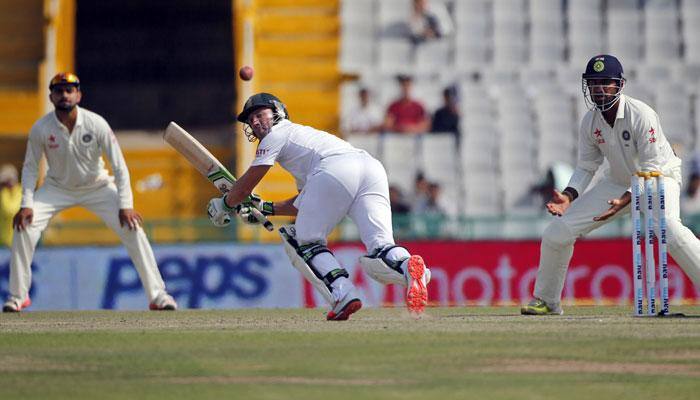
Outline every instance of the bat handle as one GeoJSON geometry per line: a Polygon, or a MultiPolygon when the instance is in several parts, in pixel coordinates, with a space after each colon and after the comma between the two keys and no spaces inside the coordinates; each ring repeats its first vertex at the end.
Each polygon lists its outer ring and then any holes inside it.
{"type": "Polygon", "coordinates": [[[251,212],[254,217],[263,225],[265,229],[269,231],[273,231],[274,227],[272,223],[263,215],[261,211],[254,207],[251,207],[251,212]]]}

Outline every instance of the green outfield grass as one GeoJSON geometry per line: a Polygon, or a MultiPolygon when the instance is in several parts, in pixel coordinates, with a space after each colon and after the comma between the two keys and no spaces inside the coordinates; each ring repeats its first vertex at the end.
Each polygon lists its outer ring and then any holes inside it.
{"type": "Polygon", "coordinates": [[[442,399],[697,399],[700,394],[700,317],[700,307],[674,307],[690,316],[682,319],[632,318],[629,307],[568,307],[563,317],[522,317],[514,307],[470,308],[430,308],[424,318],[415,321],[401,309],[363,309],[349,322],[325,322],[323,310],[251,310],[152,312],[28,312],[17,315],[0,314],[0,399],[203,399],[442,399]]]}

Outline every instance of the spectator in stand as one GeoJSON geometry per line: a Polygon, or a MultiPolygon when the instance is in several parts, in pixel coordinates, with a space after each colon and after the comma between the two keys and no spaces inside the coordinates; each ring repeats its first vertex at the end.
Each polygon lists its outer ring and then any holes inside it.
{"type": "Polygon", "coordinates": [[[411,210],[415,213],[426,208],[429,201],[430,195],[429,191],[430,187],[430,183],[425,177],[423,171],[418,171],[415,178],[414,184],[414,188],[413,199],[411,205],[411,210]]]}
{"type": "Polygon", "coordinates": [[[441,192],[441,188],[439,184],[435,182],[430,182],[428,189],[428,202],[426,203],[426,207],[423,212],[429,214],[436,216],[439,215],[444,215],[445,213],[441,206],[439,204],[439,200],[441,192]]]}
{"type": "Polygon", "coordinates": [[[400,188],[394,185],[389,185],[389,193],[390,207],[392,214],[392,226],[394,233],[397,237],[402,237],[411,233],[411,217],[410,219],[411,208],[409,202],[406,200],[404,195],[400,188]]]}
{"type": "Polygon", "coordinates": [[[369,89],[365,87],[361,87],[358,92],[359,102],[359,106],[352,110],[344,124],[343,129],[344,133],[375,133],[380,131],[382,127],[383,118],[381,110],[370,100],[370,94],[369,89]]]}
{"type": "Polygon", "coordinates": [[[418,236],[427,238],[439,236],[441,233],[446,214],[438,203],[440,192],[440,185],[426,179],[422,172],[418,172],[416,176],[415,185],[414,202],[413,200],[411,211],[413,222],[412,228],[418,236]]]}
{"type": "Polygon", "coordinates": [[[5,164],[0,169],[0,244],[4,247],[10,247],[12,243],[13,232],[12,223],[13,216],[19,211],[21,202],[22,195],[21,187],[18,183],[18,170],[11,164],[5,164]]]}
{"type": "Polygon", "coordinates": [[[414,134],[428,132],[430,125],[430,118],[423,105],[418,101],[412,98],[412,77],[407,75],[398,75],[397,79],[401,87],[401,94],[399,98],[392,103],[388,108],[384,122],[384,131],[414,134]]]}
{"type": "Polygon", "coordinates": [[[404,195],[400,188],[394,185],[390,185],[389,189],[390,207],[393,215],[400,216],[404,216],[409,214],[411,209],[408,203],[405,199],[404,195]]]}
{"type": "Polygon", "coordinates": [[[415,195],[411,210],[413,214],[424,215],[433,215],[433,216],[445,214],[444,211],[438,203],[441,190],[440,186],[437,182],[432,182],[426,179],[422,172],[419,172],[416,177],[415,186],[415,195]]]}
{"type": "Polygon", "coordinates": [[[453,24],[448,11],[444,3],[440,2],[434,2],[428,5],[428,0],[413,0],[413,8],[411,16],[408,22],[408,26],[411,40],[416,44],[433,39],[439,39],[450,35],[453,30],[453,24]]]}
{"type": "Polygon", "coordinates": [[[460,118],[458,106],[458,101],[459,101],[457,89],[454,85],[444,88],[443,93],[444,105],[437,110],[434,115],[432,121],[431,132],[437,133],[440,132],[452,132],[459,141],[460,131],[459,126],[460,118]]]}

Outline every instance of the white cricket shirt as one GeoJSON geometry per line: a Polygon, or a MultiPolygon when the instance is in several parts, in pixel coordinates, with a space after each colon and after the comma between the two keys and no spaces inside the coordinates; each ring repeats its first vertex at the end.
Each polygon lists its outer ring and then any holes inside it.
{"type": "Polygon", "coordinates": [[[301,190],[304,186],[308,177],[318,170],[321,160],[329,157],[342,154],[363,152],[342,139],[323,131],[318,130],[311,127],[293,123],[288,120],[282,120],[273,127],[270,132],[259,143],[256,154],[251,166],[264,165],[273,165],[276,161],[296,179],[297,189],[301,190]]]}
{"type": "Polygon", "coordinates": [[[674,153],[663,132],[658,116],[654,110],[643,102],[621,94],[613,128],[605,120],[599,110],[595,109],[588,112],[582,120],[579,136],[577,167],[568,185],[577,190],[580,194],[584,192],[597,168],[607,159],[609,163],[609,167],[605,174],[610,180],[625,187],[629,186],[632,175],[639,171],[661,171],[664,175],[672,177],[680,182],[680,169],[681,161],[674,153]]]}
{"type": "Polygon", "coordinates": [[[22,172],[22,207],[32,207],[34,192],[38,176],[38,168],[42,153],[46,156],[48,167],[46,174],[46,183],[67,191],[76,192],[96,189],[115,181],[118,190],[121,208],[133,208],[133,198],[128,170],[116,138],[106,120],[99,115],[86,109],[76,107],[78,112],[76,123],[71,133],[58,119],[53,111],[40,118],[31,128],[22,172]],[[114,178],[107,173],[102,155],[104,151],[112,167],[114,178]]]}

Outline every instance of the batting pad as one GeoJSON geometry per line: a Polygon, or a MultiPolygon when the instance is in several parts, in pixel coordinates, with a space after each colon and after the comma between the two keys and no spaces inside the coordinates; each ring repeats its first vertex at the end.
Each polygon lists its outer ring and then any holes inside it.
{"type": "Polygon", "coordinates": [[[279,229],[280,236],[282,237],[285,251],[291,262],[294,267],[301,272],[305,279],[310,282],[332,307],[335,302],[332,293],[323,281],[317,277],[312,268],[297,254],[298,244],[295,238],[295,230],[294,225],[287,225],[280,228],[279,229]]]}

